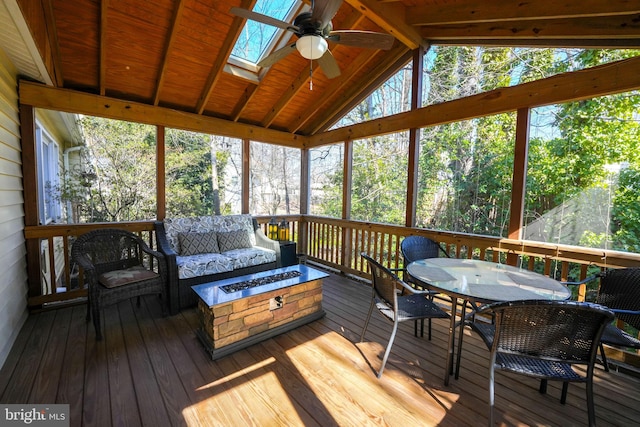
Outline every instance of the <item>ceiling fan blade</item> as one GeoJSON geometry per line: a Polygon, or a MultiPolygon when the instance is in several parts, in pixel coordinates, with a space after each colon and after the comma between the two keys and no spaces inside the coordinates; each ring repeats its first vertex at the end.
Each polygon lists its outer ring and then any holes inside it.
{"type": "Polygon", "coordinates": [[[285,57],[291,53],[296,50],[295,43],[290,45],[285,46],[275,51],[261,60],[257,65],[261,67],[269,67],[285,57]]]}
{"type": "Polygon", "coordinates": [[[394,42],[395,38],[389,34],[373,32],[353,30],[339,30],[337,31],[333,31],[328,35],[328,40],[340,44],[348,46],[386,50],[391,49],[394,42]]]}
{"type": "Polygon", "coordinates": [[[286,22],[255,12],[249,10],[236,7],[232,7],[229,12],[239,17],[249,19],[261,23],[296,32],[298,28],[286,22]]]}
{"type": "Polygon", "coordinates": [[[340,76],[341,72],[339,66],[337,62],[329,50],[327,50],[323,55],[323,56],[318,59],[318,63],[322,69],[326,77],[330,79],[340,76]]]}
{"type": "Polygon", "coordinates": [[[328,25],[336,14],[342,4],[343,0],[312,0],[312,10],[311,21],[319,24],[318,28],[322,29],[328,25]]]}

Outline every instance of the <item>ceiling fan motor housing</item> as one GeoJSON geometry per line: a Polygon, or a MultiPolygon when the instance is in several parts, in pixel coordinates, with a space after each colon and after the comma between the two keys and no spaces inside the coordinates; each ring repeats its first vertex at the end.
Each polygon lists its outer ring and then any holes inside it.
{"type": "Polygon", "coordinates": [[[312,20],[312,12],[301,12],[294,20],[294,26],[299,29],[296,33],[297,36],[300,37],[304,35],[318,35],[323,37],[327,37],[331,31],[332,27],[331,22],[323,28],[319,28],[320,22],[312,20]]]}

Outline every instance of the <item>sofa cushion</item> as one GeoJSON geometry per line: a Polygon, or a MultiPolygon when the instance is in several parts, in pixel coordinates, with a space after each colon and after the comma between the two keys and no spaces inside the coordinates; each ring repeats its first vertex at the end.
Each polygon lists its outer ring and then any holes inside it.
{"type": "Polygon", "coordinates": [[[117,270],[104,273],[99,276],[98,281],[107,288],[113,288],[138,282],[159,277],[157,273],[146,269],[142,266],[135,266],[130,268],[122,270],[117,270]]]}
{"type": "Polygon", "coordinates": [[[234,261],[233,259],[221,254],[217,254],[207,253],[188,256],[176,256],[176,262],[178,270],[178,278],[183,279],[220,273],[232,271],[234,268],[234,261]]]}
{"type": "Polygon", "coordinates": [[[192,232],[186,233],[182,232],[178,234],[180,249],[180,255],[185,256],[207,253],[218,253],[220,252],[217,239],[217,233],[213,231],[209,232],[192,232]]]}
{"type": "Polygon", "coordinates": [[[240,230],[224,232],[217,232],[218,244],[221,253],[223,253],[236,249],[248,248],[252,247],[250,239],[250,233],[246,230],[240,229],[240,230]]]}
{"type": "Polygon", "coordinates": [[[272,250],[259,247],[236,249],[225,252],[223,255],[229,257],[233,262],[233,268],[234,270],[247,267],[250,267],[267,263],[276,262],[276,252],[272,250]]]}

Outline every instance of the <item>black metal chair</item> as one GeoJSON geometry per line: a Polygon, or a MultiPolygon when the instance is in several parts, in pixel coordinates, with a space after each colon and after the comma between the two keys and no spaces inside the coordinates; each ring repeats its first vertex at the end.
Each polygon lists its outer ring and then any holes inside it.
{"type": "Polygon", "coordinates": [[[100,312],[106,306],[134,297],[138,297],[137,305],[140,305],[140,295],[159,294],[162,299],[162,312],[166,315],[166,290],[167,284],[166,263],[163,255],[150,249],[140,237],[128,231],[120,229],[97,229],[79,236],[72,246],[71,253],[72,259],[82,268],[85,281],[88,285],[87,323],[92,315],[97,341],[102,339],[100,312]]]}
{"type": "Polygon", "coordinates": [[[399,323],[404,321],[437,318],[449,318],[449,314],[440,309],[431,299],[427,298],[428,293],[417,291],[407,284],[391,271],[363,252],[361,256],[368,262],[372,277],[372,295],[370,308],[364,325],[360,340],[362,343],[374,306],[387,319],[393,322],[393,329],[383,357],[382,364],[376,377],[381,378],[383,372],[395,338],[399,323]],[[409,293],[399,295],[400,290],[409,293]]]}
{"type": "Polygon", "coordinates": [[[593,395],[593,371],[601,335],[604,328],[614,317],[613,313],[605,307],[594,304],[569,301],[528,300],[522,301],[495,303],[484,307],[478,311],[495,316],[495,325],[485,324],[486,330],[478,329],[474,324],[480,324],[478,320],[471,325],[490,348],[489,383],[489,425],[493,427],[494,387],[495,369],[502,370],[541,379],[540,393],[545,393],[547,380],[563,381],[561,402],[565,403],[569,382],[586,382],[586,395],[589,425],[595,425],[595,415],[593,395]],[[582,365],[586,369],[583,375],[571,368],[575,365],[582,365]]]}
{"type": "MultiPolygon", "coordinates": [[[[595,303],[605,306],[615,313],[617,319],[629,325],[640,331],[640,267],[632,268],[612,269],[590,277],[581,282],[571,283],[572,285],[584,283],[600,277],[600,284],[595,303]]],[[[608,324],[603,333],[600,344],[600,351],[605,371],[609,370],[604,348],[604,344],[617,347],[640,349],[640,339],[629,334],[614,324],[608,324]]]]}
{"type": "MultiPolygon", "coordinates": [[[[401,243],[401,250],[403,257],[403,277],[404,281],[419,289],[424,289],[423,285],[412,278],[406,270],[406,266],[412,262],[422,259],[435,258],[439,257],[441,253],[448,257],[450,257],[444,248],[438,243],[424,236],[412,235],[404,238],[401,243]]],[[[428,339],[431,340],[431,319],[428,319],[428,339]]],[[[424,319],[421,319],[421,323],[420,336],[423,336],[424,328],[424,319]]],[[[416,320],[414,327],[414,332],[416,336],[418,328],[416,320]]],[[[434,292],[431,296],[433,299],[434,292]]]]}

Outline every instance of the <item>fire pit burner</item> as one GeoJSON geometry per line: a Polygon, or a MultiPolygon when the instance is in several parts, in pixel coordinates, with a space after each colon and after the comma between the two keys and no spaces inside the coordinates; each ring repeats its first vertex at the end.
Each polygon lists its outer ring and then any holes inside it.
{"type": "Polygon", "coordinates": [[[298,271],[289,271],[259,278],[249,280],[231,284],[219,287],[226,293],[230,293],[239,291],[259,286],[268,284],[279,281],[301,276],[301,273],[298,271]]]}

